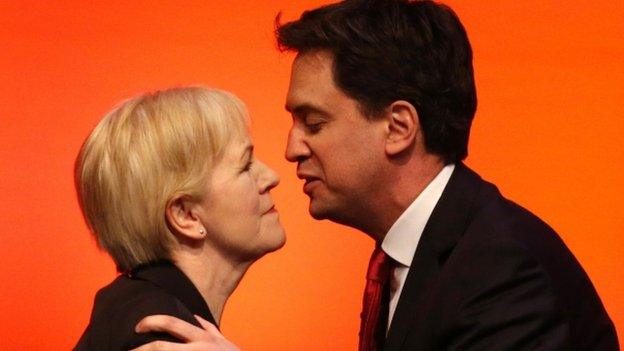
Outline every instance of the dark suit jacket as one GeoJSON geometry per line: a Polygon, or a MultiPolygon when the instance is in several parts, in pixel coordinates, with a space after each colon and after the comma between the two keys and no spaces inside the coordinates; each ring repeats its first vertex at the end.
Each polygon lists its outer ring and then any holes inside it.
{"type": "Polygon", "coordinates": [[[462,164],[458,163],[423,232],[387,335],[384,351],[405,350],[619,350],[615,329],[587,275],[559,237],[550,227],[528,211],[503,197],[494,185],[484,181],[475,173],[462,164]]]}
{"type": "Polygon", "coordinates": [[[153,340],[162,340],[179,341],[166,334],[157,333],[143,334],[138,334],[134,332],[135,325],[144,317],[155,314],[164,314],[177,317],[198,326],[199,324],[193,315],[198,315],[210,322],[216,324],[206,303],[199,292],[185,274],[170,262],[162,261],[152,264],[138,267],[127,274],[123,274],[118,277],[110,284],[99,291],[96,296],[90,322],[74,350],[83,351],[92,351],[96,350],[109,351],[126,350],[134,348],[153,340]]]}

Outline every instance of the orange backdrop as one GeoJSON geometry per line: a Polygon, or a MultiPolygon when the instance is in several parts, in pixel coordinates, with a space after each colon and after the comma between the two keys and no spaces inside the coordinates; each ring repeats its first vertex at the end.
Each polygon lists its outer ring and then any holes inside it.
{"type": "MultiPolygon", "coordinates": [[[[276,52],[272,31],[273,18],[281,9],[286,19],[296,19],[304,9],[319,6],[321,1],[146,1],[0,1],[0,220],[3,230],[0,242],[0,350],[62,350],[72,348],[88,321],[94,293],[116,276],[112,260],[97,251],[79,213],[72,182],[73,161],[81,143],[103,114],[120,100],[143,91],[175,85],[201,83],[233,91],[247,103],[253,119],[253,132],[259,156],[282,175],[282,184],[273,192],[289,237],[286,247],[253,265],[227,306],[222,323],[224,333],[246,350],[355,350],[363,279],[372,242],[359,232],[327,222],[316,222],[307,216],[307,203],[293,165],[285,162],[283,155],[290,116],[282,109],[292,56],[276,52]]],[[[557,229],[591,277],[619,331],[624,336],[624,235],[623,175],[624,93],[624,3],[610,0],[552,1],[448,0],[465,25],[473,43],[478,91],[480,101],[467,163],[501,188],[502,192],[532,210],[557,229]]]]}

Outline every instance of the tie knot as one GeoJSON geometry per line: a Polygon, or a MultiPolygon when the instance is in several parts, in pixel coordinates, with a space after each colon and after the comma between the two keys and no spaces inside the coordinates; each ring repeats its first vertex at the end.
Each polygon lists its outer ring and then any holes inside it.
{"type": "Polygon", "coordinates": [[[369,264],[367,275],[367,279],[381,282],[385,282],[389,275],[391,267],[391,263],[392,259],[382,250],[380,246],[376,246],[372,254],[369,264]]]}

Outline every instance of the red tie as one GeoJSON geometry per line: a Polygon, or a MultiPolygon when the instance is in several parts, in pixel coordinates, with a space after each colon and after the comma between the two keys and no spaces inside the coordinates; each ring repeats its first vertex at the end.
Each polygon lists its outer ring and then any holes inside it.
{"type": "MultiPolygon", "coordinates": [[[[372,254],[369,264],[367,275],[367,281],[364,294],[359,337],[359,351],[376,351],[381,340],[378,332],[380,321],[380,308],[384,286],[388,283],[391,270],[391,258],[377,245],[372,254]]],[[[386,335],[385,332],[380,335],[386,335]]]]}

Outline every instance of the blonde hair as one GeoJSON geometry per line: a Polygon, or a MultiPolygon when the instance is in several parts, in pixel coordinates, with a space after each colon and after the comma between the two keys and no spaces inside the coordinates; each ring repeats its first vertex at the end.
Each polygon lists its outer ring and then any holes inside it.
{"type": "Polygon", "coordinates": [[[166,221],[165,212],[168,202],[177,195],[200,201],[204,194],[205,185],[214,164],[219,160],[228,141],[233,135],[245,135],[247,127],[247,114],[243,103],[233,95],[224,91],[199,87],[184,87],[144,94],[126,101],[107,114],[98,124],[84,143],[76,160],[75,180],[80,206],[89,229],[97,239],[98,246],[110,254],[120,271],[126,271],[137,265],[160,259],[170,258],[174,237],[166,221]]]}

